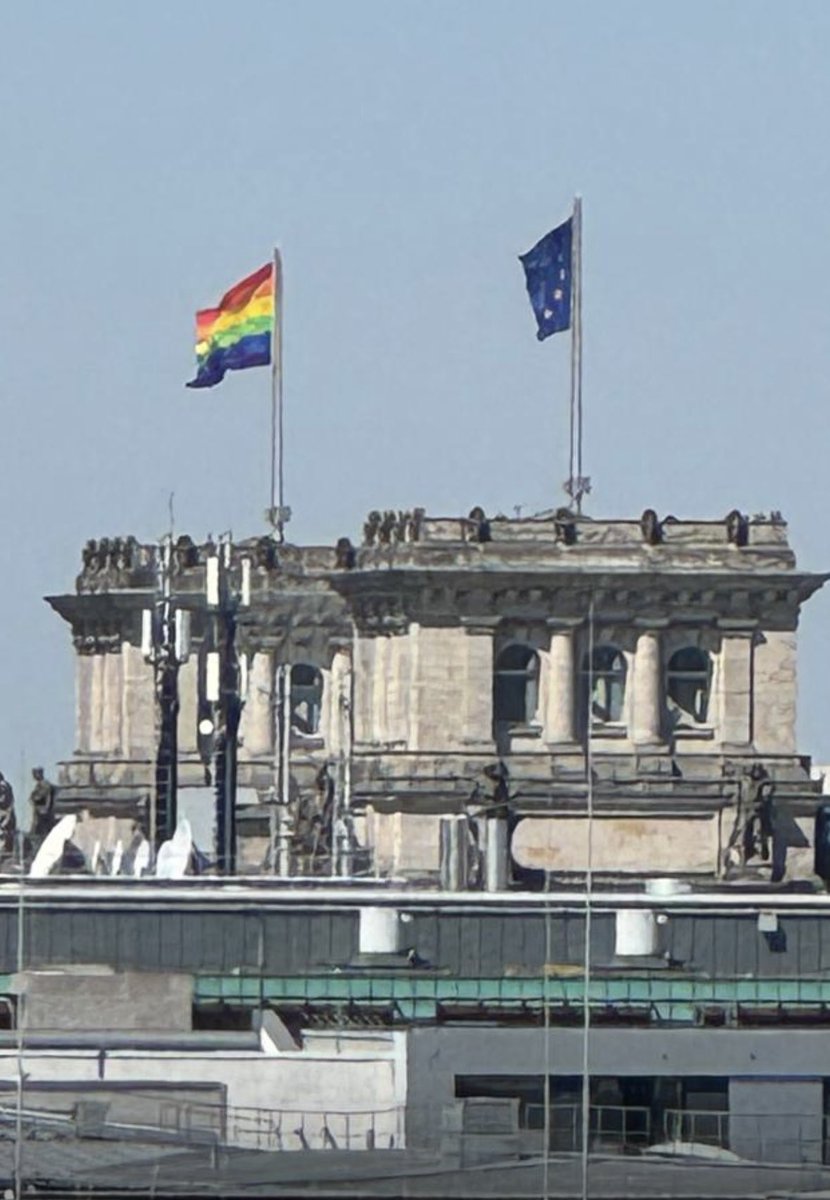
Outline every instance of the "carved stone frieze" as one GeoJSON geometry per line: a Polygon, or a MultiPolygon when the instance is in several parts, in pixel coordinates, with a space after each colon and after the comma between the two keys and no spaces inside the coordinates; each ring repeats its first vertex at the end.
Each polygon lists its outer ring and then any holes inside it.
{"type": "Polygon", "coordinates": [[[73,644],[77,653],[81,655],[92,655],[114,653],[120,653],[124,639],[122,632],[118,629],[89,625],[86,625],[73,629],[73,644]]]}

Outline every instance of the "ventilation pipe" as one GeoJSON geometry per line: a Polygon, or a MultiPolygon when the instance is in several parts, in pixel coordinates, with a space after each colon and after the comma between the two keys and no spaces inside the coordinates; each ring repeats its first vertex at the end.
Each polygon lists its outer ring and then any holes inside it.
{"type": "Polygon", "coordinates": [[[652,957],[657,953],[658,941],[658,921],[653,911],[640,909],[626,909],[615,911],[615,957],[652,957]]]}
{"type": "Polygon", "coordinates": [[[479,822],[479,827],[483,834],[484,846],[484,887],[487,892],[500,892],[506,890],[508,883],[508,825],[505,817],[490,816],[479,822]]]}
{"type": "Polygon", "coordinates": [[[440,843],[440,879],[442,889],[453,892],[467,890],[469,882],[468,861],[468,839],[466,819],[462,816],[441,817],[439,829],[440,843]]]}
{"type": "Polygon", "coordinates": [[[399,917],[396,909],[383,907],[366,907],[360,909],[359,926],[359,950],[361,954],[395,954],[399,949],[399,917]]]}

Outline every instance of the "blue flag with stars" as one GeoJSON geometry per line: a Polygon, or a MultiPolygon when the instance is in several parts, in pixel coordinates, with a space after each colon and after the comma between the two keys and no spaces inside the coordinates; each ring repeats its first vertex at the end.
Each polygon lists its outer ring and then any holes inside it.
{"type": "Polygon", "coordinates": [[[538,325],[537,338],[541,341],[553,334],[569,329],[571,324],[572,268],[572,232],[573,218],[569,219],[546,235],[529,251],[519,257],[525,272],[527,290],[538,325]]]}

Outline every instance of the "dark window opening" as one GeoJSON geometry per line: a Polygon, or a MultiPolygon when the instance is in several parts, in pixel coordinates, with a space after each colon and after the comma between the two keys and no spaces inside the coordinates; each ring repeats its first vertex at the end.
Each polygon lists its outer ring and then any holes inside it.
{"type": "Polygon", "coordinates": [[[592,720],[604,723],[617,723],[622,721],[627,670],[625,657],[619,649],[610,645],[595,646],[590,656],[586,653],[583,659],[581,672],[582,692],[582,710],[586,710],[590,691],[590,711],[592,720]]]}
{"type": "Polygon", "coordinates": [[[307,664],[296,664],[291,669],[291,690],[290,699],[292,728],[302,734],[311,735],[317,734],[319,730],[322,702],[323,682],[322,673],[314,666],[307,664]]]}
{"type": "Polygon", "coordinates": [[[711,670],[709,654],[696,647],[685,647],[673,653],[669,660],[667,668],[667,696],[683,713],[694,721],[701,723],[706,721],[708,712],[711,670]]]}
{"type": "MultiPolygon", "coordinates": [[[[662,1077],[621,1076],[590,1078],[590,1144],[592,1151],[645,1147],[668,1141],[689,1141],[728,1148],[728,1077],[662,1077]]],[[[545,1131],[544,1076],[489,1075],[485,1076],[455,1076],[455,1094],[458,1099],[512,1099],[518,1102],[519,1131],[545,1131]]],[[[549,1148],[561,1151],[579,1151],[582,1141],[582,1081],[580,1076],[551,1076],[549,1083],[549,1148]]]]}
{"type": "Polygon", "coordinates": [[[221,1030],[230,1031],[249,1031],[253,1028],[252,1017],[253,1011],[249,1006],[232,1005],[222,1001],[206,1002],[194,1004],[192,1010],[192,1027],[194,1031],[221,1030]]]}
{"type": "Polygon", "coordinates": [[[495,665],[493,703],[494,719],[497,724],[530,725],[536,717],[538,702],[539,659],[535,651],[528,646],[510,645],[499,654],[495,665]]]}

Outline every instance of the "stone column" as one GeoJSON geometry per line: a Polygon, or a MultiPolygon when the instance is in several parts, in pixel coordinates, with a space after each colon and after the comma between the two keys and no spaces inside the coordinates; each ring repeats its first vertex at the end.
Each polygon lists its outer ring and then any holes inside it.
{"type": "Polygon", "coordinates": [[[544,739],[550,746],[571,746],[575,741],[575,653],[574,649],[575,627],[549,622],[551,628],[546,695],[547,699],[544,716],[544,739]]]}
{"type": "Polygon", "coordinates": [[[658,632],[651,628],[639,632],[635,652],[632,683],[631,726],[631,739],[635,744],[653,746],[662,742],[662,682],[660,640],[658,632]]]}

